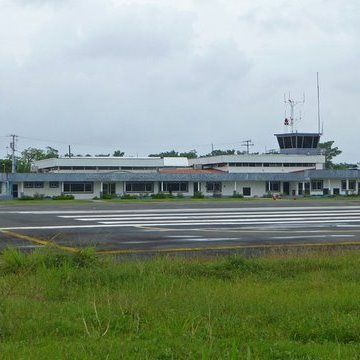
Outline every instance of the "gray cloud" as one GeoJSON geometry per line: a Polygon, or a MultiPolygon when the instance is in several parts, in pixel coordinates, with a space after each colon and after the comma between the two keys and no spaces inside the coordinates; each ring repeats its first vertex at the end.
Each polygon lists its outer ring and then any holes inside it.
{"type": "MultiPolygon", "coordinates": [[[[283,131],[283,93],[290,91],[296,99],[306,92],[306,102],[299,130],[312,132],[316,126],[316,72],[320,71],[323,118],[325,122],[325,139],[334,139],[344,151],[343,161],[356,161],[358,123],[354,109],[359,93],[359,71],[357,67],[360,32],[355,21],[359,20],[358,3],[350,0],[345,5],[332,1],[325,3],[319,0],[308,2],[283,2],[245,1],[246,11],[239,2],[234,1],[223,11],[220,1],[213,10],[210,2],[201,2],[185,11],[167,2],[162,5],[126,5],[114,7],[108,1],[35,1],[0,8],[1,51],[0,56],[0,119],[7,119],[2,124],[3,134],[15,133],[44,141],[32,142],[20,137],[19,148],[53,145],[65,153],[68,144],[72,144],[76,153],[108,152],[116,147],[125,150],[128,155],[143,155],[169,149],[188,150],[195,147],[200,152],[208,152],[212,144],[229,144],[221,147],[240,147],[240,141],[250,138],[255,142],[257,151],[276,146],[272,133],[283,131]],[[18,19],[17,29],[11,29],[12,19],[18,19]]],[[[0,155],[4,153],[7,139],[0,137],[0,155]]]]}

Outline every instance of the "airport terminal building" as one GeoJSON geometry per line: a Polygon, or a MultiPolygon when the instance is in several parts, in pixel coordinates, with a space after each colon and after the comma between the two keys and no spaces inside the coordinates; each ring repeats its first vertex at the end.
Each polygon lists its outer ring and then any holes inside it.
{"type": "Polygon", "coordinates": [[[296,133],[276,134],[280,149],[278,153],[211,156],[190,159],[178,157],[170,158],[148,157],[144,158],[108,157],[71,157],[46,159],[34,162],[31,173],[0,173],[0,199],[5,199],[39,195],[49,197],[70,194],[79,199],[99,198],[105,195],[117,197],[129,195],[147,196],[161,192],[190,197],[199,192],[206,196],[231,196],[235,193],[248,197],[261,197],[277,193],[287,196],[354,194],[360,192],[360,172],[356,170],[325,170],[325,158],[318,149],[320,134],[314,133],[296,133]]]}

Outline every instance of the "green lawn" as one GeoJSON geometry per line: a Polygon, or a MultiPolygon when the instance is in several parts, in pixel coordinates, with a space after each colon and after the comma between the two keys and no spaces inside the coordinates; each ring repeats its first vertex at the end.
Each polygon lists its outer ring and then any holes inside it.
{"type": "Polygon", "coordinates": [[[246,259],[238,256],[211,258],[162,257],[144,260],[121,260],[116,262],[109,258],[97,258],[89,248],[77,254],[60,253],[55,248],[26,255],[7,249],[0,260],[0,359],[360,359],[360,258],[357,252],[334,255],[311,253],[302,256],[290,255],[246,259]]]}

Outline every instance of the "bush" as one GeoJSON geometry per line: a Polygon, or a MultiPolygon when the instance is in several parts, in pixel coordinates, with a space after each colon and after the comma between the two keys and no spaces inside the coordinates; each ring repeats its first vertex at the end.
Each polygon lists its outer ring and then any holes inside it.
{"type": "Polygon", "coordinates": [[[197,199],[203,199],[205,196],[201,193],[203,192],[195,192],[193,196],[192,197],[192,198],[197,199]]]}
{"type": "Polygon", "coordinates": [[[43,194],[35,193],[33,197],[35,200],[42,200],[46,198],[47,197],[43,194]]]}
{"type": "Polygon", "coordinates": [[[34,200],[34,197],[32,196],[23,195],[23,196],[18,198],[18,200],[24,200],[25,201],[30,200],[34,200]]]}
{"type": "Polygon", "coordinates": [[[125,194],[121,196],[121,199],[128,200],[137,199],[139,198],[135,195],[125,194]]]}
{"type": "Polygon", "coordinates": [[[245,197],[241,194],[235,191],[234,190],[232,197],[233,198],[242,198],[245,197]]]}
{"type": "Polygon", "coordinates": [[[115,197],[114,195],[110,194],[104,194],[100,197],[102,198],[100,199],[109,200],[115,197]]]}
{"type": "Polygon", "coordinates": [[[163,199],[174,198],[174,196],[173,195],[169,193],[160,192],[156,194],[152,194],[151,197],[154,199],[163,199]]]}
{"type": "Polygon", "coordinates": [[[53,200],[74,200],[74,195],[68,194],[67,195],[63,195],[55,196],[52,197],[53,200]]]}

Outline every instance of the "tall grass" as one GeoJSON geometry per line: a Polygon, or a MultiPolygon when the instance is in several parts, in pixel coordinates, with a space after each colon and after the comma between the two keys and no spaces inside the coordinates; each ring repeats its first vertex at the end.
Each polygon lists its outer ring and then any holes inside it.
{"type": "Polygon", "coordinates": [[[355,359],[360,357],[360,262],[356,253],[332,255],[280,256],[246,259],[238,256],[222,257],[217,259],[197,258],[163,257],[150,260],[130,260],[117,262],[97,257],[92,248],[73,254],[60,252],[56,249],[23,254],[9,248],[2,255],[0,265],[0,359],[9,359],[355,359]]]}

